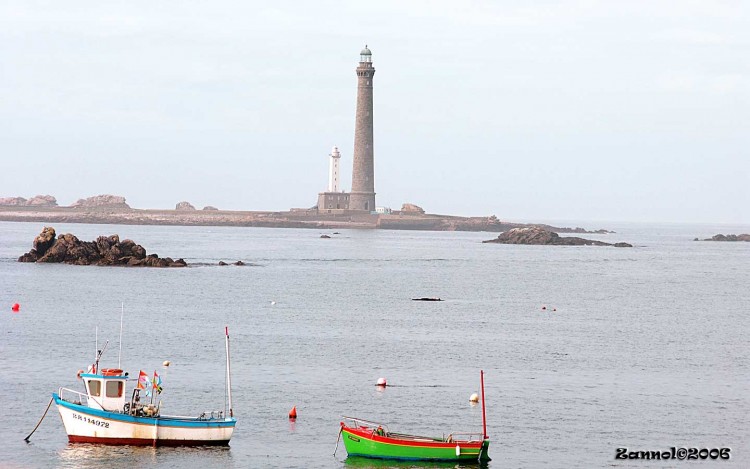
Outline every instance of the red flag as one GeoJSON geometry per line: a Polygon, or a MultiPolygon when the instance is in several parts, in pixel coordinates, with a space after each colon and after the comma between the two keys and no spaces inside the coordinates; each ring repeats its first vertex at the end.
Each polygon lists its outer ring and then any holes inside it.
{"type": "Polygon", "coordinates": [[[142,370],[140,370],[137,387],[137,389],[147,389],[149,385],[149,378],[147,374],[142,370]]]}

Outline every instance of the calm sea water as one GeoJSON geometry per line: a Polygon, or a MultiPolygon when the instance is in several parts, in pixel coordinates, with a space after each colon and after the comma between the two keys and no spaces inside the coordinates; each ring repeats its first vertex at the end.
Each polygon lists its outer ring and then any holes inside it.
{"type": "Polygon", "coordinates": [[[183,269],[140,269],[21,264],[14,260],[30,248],[43,223],[0,223],[0,387],[4,413],[0,427],[0,466],[5,467],[202,467],[433,467],[419,464],[379,464],[347,457],[342,444],[333,456],[341,414],[387,422],[392,430],[432,435],[481,429],[481,408],[469,406],[468,397],[479,389],[479,369],[485,369],[488,432],[492,439],[490,468],[695,467],[750,467],[750,320],[750,243],[696,243],[691,238],[750,231],[750,226],[609,225],[619,233],[590,238],[632,242],[636,248],[511,246],[480,244],[492,234],[344,230],[327,240],[314,230],[93,225],[56,225],[58,233],[72,232],[86,241],[112,232],[134,240],[150,251],[204,265],[183,269]],[[122,367],[131,372],[160,370],[164,359],[173,363],[164,374],[163,412],[187,415],[224,407],[224,326],[229,325],[232,339],[233,396],[238,425],[229,449],[123,448],[68,444],[60,419],[54,407],[28,445],[22,439],[35,425],[54,390],[61,386],[80,388],[75,373],[93,360],[96,326],[101,340],[110,339],[103,365],[116,366],[121,303],[125,304],[122,367]],[[660,451],[671,447],[731,447],[731,461],[615,461],[616,447],[660,451]],[[446,300],[435,304],[409,301],[414,296],[439,296],[446,300]],[[240,259],[258,265],[218,267],[212,264],[240,259]],[[380,376],[394,385],[381,392],[373,385],[380,376]],[[296,404],[300,417],[290,424],[286,413],[296,404]],[[10,304],[21,303],[21,313],[12,314],[10,304]]]}

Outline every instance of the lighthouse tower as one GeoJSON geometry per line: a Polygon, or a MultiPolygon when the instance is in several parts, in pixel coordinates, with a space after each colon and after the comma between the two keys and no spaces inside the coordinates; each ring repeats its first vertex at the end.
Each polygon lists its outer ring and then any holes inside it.
{"type": "Polygon", "coordinates": [[[341,155],[337,146],[334,146],[329,157],[329,177],[327,190],[318,194],[317,213],[342,214],[349,208],[349,194],[341,191],[340,172],[340,163],[341,155]]]}
{"type": "Polygon", "coordinates": [[[340,180],[339,176],[340,160],[341,156],[338,147],[334,146],[330,155],[329,172],[329,180],[327,192],[340,192],[340,180]]]}
{"type": "Polygon", "coordinates": [[[360,54],[360,61],[356,71],[358,79],[358,86],[355,125],[355,134],[353,158],[353,165],[352,188],[349,200],[349,210],[371,212],[375,210],[374,173],[373,109],[373,78],[375,71],[372,62],[372,53],[366,45],[360,54]]]}

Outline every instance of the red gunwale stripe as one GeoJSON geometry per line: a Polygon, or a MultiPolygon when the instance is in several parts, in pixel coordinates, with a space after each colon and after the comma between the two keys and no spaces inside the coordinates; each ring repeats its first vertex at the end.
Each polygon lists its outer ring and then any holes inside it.
{"type": "Polygon", "coordinates": [[[354,429],[344,426],[344,431],[356,436],[378,442],[389,444],[394,444],[406,446],[441,448],[454,448],[457,444],[466,449],[474,448],[478,449],[482,447],[482,442],[470,442],[458,440],[450,443],[440,442],[433,442],[417,441],[406,439],[390,438],[372,434],[372,430],[362,430],[354,429]]]}
{"type": "MultiPolygon", "coordinates": [[[[110,445],[123,445],[146,446],[154,446],[154,439],[126,438],[109,438],[69,435],[69,441],[72,443],[90,443],[110,445]]],[[[160,439],[156,440],[156,446],[228,446],[229,440],[173,440],[160,439]]]]}

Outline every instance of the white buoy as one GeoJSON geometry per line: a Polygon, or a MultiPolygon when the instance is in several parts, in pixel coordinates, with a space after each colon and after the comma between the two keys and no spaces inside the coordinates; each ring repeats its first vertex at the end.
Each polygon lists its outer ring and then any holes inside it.
{"type": "Polygon", "coordinates": [[[165,360],[163,363],[163,367],[169,367],[171,364],[172,363],[168,360],[165,360]]]}
{"type": "Polygon", "coordinates": [[[382,378],[378,378],[376,385],[381,387],[385,387],[387,386],[387,382],[385,378],[381,377],[382,378]]]}
{"type": "Polygon", "coordinates": [[[276,301],[272,300],[270,302],[271,305],[275,305],[276,303],[276,301]]]}
{"type": "Polygon", "coordinates": [[[461,449],[459,445],[456,445],[456,455],[458,458],[461,454],[461,449]]]}
{"type": "Polygon", "coordinates": [[[475,404],[479,402],[479,397],[477,393],[473,393],[470,397],[469,401],[471,402],[469,403],[475,404]]]}

